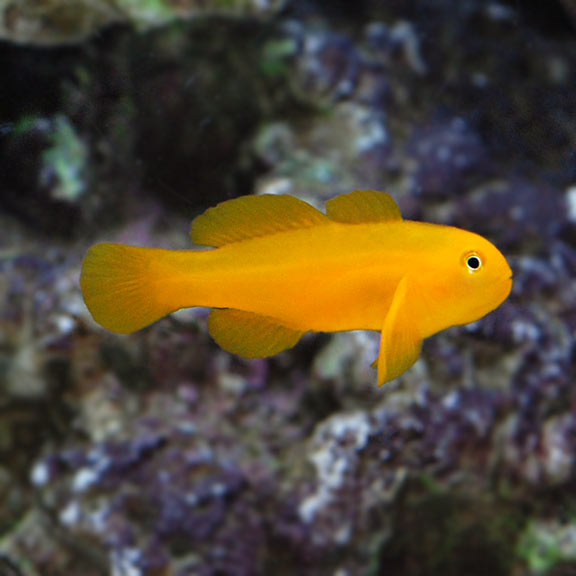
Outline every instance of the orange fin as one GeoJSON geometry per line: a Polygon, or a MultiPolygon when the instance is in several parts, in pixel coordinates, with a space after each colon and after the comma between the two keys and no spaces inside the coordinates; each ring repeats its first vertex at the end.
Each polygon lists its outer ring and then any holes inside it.
{"type": "Polygon", "coordinates": [[[395,200],[387,193],[370,190],[358,190],[353,192],[335,197],[326,203],[326,212],[329,218],[334,221],[346,223],[355,223],[380,222],[394,220],[402,220],[402,216],[399,208],[395,200]]]}
{"type": "Polygon", "coordinates": [[[294,346],[299,340],[304,332],[292,329],[280,324],[273,318],[233,309],[215,309],[209,315],[209,332],[218,345],[225,350],[246,358],[259,358],[271,356],[294,346]]]}
{"type": "Polygon", "coordinates": [[[210,208],[192,222],[191,231],[191,238],[196,244],[217,247],[251,238],[265,236],[288,230],[306,228],[329,223],[329,219],[321,212],[309,204],[297,198],[287,195],[268,195],[257,196],[244,196],[220,203],[215,208],[210,208]]]}
{"type": "Polygon", "coordinates": [[[406,301],[408,282],[405,276],[396,288],[392,303],[386,317],[382,331],[379,355],[377,362],[378,376],[378,382],[379,386],[398,377],[414,364],[420,355],[422,339],[418,331],[417,324],[412,317],[406,301]]]}
{"type": "Polygon", "coordinates": [[[155,288],[159,278],[154,269],[160,253],[168,255],[170,251],[157,249],[134,247],[121,244],[103,243],[92,247],[88,252],[83,262],[80,283],[85,302],[96,322],[108,330],[119,333],[131,333],[148,325],[179,308],[177,305],[170,305],[170,300],[162,297],[155,288]]]}

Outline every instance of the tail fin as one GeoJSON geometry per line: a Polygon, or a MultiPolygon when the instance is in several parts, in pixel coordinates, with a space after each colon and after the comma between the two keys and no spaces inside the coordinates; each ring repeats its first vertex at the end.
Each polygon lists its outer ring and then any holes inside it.
{"type": "Polygon", "coordinates": [[[162,286],[171,284],[170,279],[162,276],[164,267],[162,257],[178,253],[174,251],[136,247],[119,244],[103,243],[92,247],[88,252],[83,262],[80,283],[85,302],[95,321],[110,331],[124,334],[133,332],[150,324],[181,307],[183,305],[171,299],[162,286]]]}

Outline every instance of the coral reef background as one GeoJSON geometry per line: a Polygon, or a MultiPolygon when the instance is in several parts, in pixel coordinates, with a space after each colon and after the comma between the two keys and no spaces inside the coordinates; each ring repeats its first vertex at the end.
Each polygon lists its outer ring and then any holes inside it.
{"type": "Polygon", "coordinates": [[[531,576],[576,574],[576,11],[574,1],[276,0],[0,0],[0,565],[0,574],[14,576],[325,576],[531,576]],[[108,335],[92,322],[79,293],[78,276],[84,250],[101,239],[175,248],[187,248],[190,219],[221,200],[249,193],[289,193],[318,204],[337,194],[368,187],[392,192],[406,217],[455,225],[486,235],[508,256],[515,273],[514,293],[498,311],[473,325],[451,329],[427,341],[418,365],[393,384],[378,390],[370,364],[377,354],[378,334],[311,335],[294,349],[268,360],[244,361],[219,350],[207,335],[205,310],[184,310],[135,335],[108,335]]]}

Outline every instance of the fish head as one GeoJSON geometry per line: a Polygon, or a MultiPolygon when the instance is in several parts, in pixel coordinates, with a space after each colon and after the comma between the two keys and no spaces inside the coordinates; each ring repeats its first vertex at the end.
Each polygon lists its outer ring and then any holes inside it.
{"type": "Polygon", "coordinates": [[[450,326],[467,324],[478,320],[501,305],[511,292],[513,273],[505,257],[496,246],[486,239],[476,234],[455,228],[446,228],[443,232],[446,236],[438,243],[432,243],[431,248],[434,264],[434,271],[427,269],[427,281],[422,286],[429,318],[424,321],[424,334],[429,335],[450,326]]]}
{"type": "Polygon", "coordinates": [[[508,297],[512,288],[512,279],[513,273],[505,257],[496,246],[486,239],[476,234],[470,233],[465,233],[462,241],[453,252],[452,260],[454,267],[451,274],[460,316],[458,324],[466,324],[477,320],[499,307],[508,297]]]}

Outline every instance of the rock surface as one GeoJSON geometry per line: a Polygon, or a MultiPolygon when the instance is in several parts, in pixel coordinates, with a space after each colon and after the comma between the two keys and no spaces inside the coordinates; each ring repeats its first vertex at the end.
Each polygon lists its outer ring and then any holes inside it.
{"type": "Polygon", "coordinates": [[[0,38],[20,44],[51,46],[71,44],[84,41],[112,25],[131,25],[142,31],[183,19],[198,17],[215,16],[246,17],[270,15],[281,6],[281,0],[212,0],[208,3],[201,0],[73,0],[0,0],[0,38]]]}
{"type": "Polygon", "coordinates": [[[244,576],[273,575],[539,576],[576,573],[572,504],[576,473],[576,198],[575,179],[576,37],[559,4],[551,4],[549,16],[535,19],[533,6],[475,1],[426,3],[338,2],[117,2],[0,2],[0,35],[13,42],[0,45],[3,74],[0,126],[0,471],[0,573],[51,576],[244,576]],[[390,190],[407,217],[463,227],[487,236],[505,252],[514,270],[514,291],[498,311],[471,325],[450,329],[426,341],[420,361],[396,382],[378,390],[371,364],[378,350],[378,334],[307,335],[297,347],[271,359],[246,361],[221,351],[208,337],[205,310],[183,310],[130,337],[107,334],[92,322],[76,283],[85,249],[100,240],[166,247],[188,247],[189,219],[223,199],[249,193],[290,193],[321,206],[327,198],[354,188],[390,190]],[[224,11],[233,18],[195,18],[224,11]],[[112,21],[132,24],[104,30],[112,21]]]}

